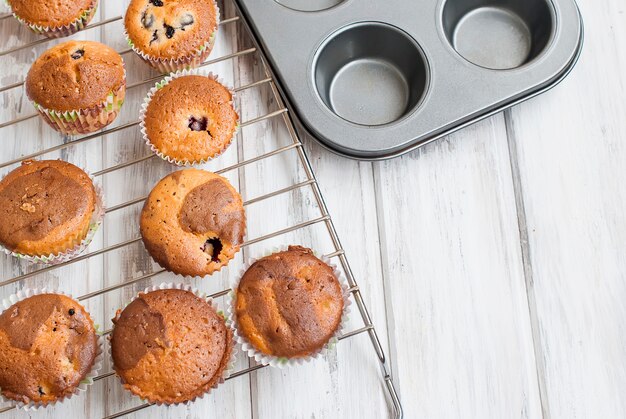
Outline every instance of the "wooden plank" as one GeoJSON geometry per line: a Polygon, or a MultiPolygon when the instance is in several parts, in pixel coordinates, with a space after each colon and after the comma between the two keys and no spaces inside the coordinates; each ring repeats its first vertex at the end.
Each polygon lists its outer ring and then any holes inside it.
{"type": "Polygon", "coordinates": [[[534,418],[541,416],[541,411],[521,257],[515,203],[503,116],[496,116],[398,159],[375,164],[377,204],[392,356],[396,359],[393,371],[403,401],[406,417],[485,418],[519,417],[534,418]]]}
{"type": "Polygon", "coordinates": [[[542,389],[546,396],[546,417],[559,418],[597,417],[608,418],[626,417],[626,370],[623,363],[626,358],[626,311],[623,306],[626,295],[626,185],[625,181],[626,139],[626,86],[622,80],[626,62],[626,17],[622,1],[601,2],[579,1],[585,24],[585,44],[580,61],[570,76],[550,93],[517,107],[507,114],[507,125],[516,166],[514,171],[523,232],[530,306],[536,323],[534,337],[537,347],[542,389]]]}

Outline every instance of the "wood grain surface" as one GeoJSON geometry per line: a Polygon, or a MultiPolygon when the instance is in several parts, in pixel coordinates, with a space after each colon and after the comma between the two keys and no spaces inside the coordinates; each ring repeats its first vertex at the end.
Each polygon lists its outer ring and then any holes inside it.
{"type": "MultiPolygon", "coordinates": [[[[579,1],[587,35],[579,64],[561,84],[545,94],[399,158],[374,163],[346,160],[323,149],[310,138],[304,138],[305,147],[385,350],[407,418],[626,418],[626,81],[626,4],[621,0],[579,1]]],[[[214,392],[186,407],[148,407],[128,416],[142,418],[388,418],[392,413],[373,348],[365,333],[338,343],[324,358],[289,370],[264,369],[227,381],[214,392]]],[[[227,268],[207,279],[186,279],[163,273],[83,301],[103,329],[109,329],[115,311],[146,286],[171,281],[189,283],[210,294],[228,287],[249,259],[294,242],[313,247],[322,255],[334,251],[323,222],[247,246],[227,268]]],[[[0,287],[0,299],[24,287],[56,287],[77,296],[142,277],[158,269],[138,241],[114,251],[0,287]]],[[[150,154],[135,126],[44,155],[70,161],[94,173],[150,154]]],[[[320,216],[311,189],[302,188],[247,205],[249,240],[320,216]]],[[[111,376],[98,381],[86,392],[52,408],[33,413],[8,411],[2,417],[101,417],[142,405],[111,376]]],[[[293,149],[225,173],[247,201],[306,180],[293,149]]],[[[109,207],[146,195],[155,183],[174,168],[158,159],[151,159],[97,177],[109,207]]],[[[228,151],[204,167],[213,171],[291,144],[281,116],[244,127],[228,151]]],[[[67,141],[36,118],[0,129],[0,164],[67,141]]],[[[137,238],[140,203],[108,213],[88,252],[137,238]]],[[[265,78],[258,56],[252,53],[207,66],[236,89],[265,78]]],[[[268,84],[240,90],[236,96],[243,122],[279,109],[268,84]]],[[[0,87],[22,80],[33,60],[56,40],[0,57],[0,87]]],[[[222,25],[212,59],[252,47],[239,22],[222,25]]],[[[21,87],[0,94],[0,124],[34,112],[21,87]]],[[[119,51],[127,49],[120,20],[76,34],[71,38],[101,40],[119,51]]],[[[40,39],[9,18],[0,21],[1,51],[40,39]]],[[[135,121],[150,83],[129,90],[124,108],[114,127],[135,121]]],[[[130,84],[158,75],[131,53],[124,54],[130,84]]],[[[0,282],[40,268],[1,255],[0,282]]],[[[102,0],[95,22],[120,16],[129,1],[102,0]]],[[[228,0],[221,4],[223,20],[236,14],[228,0]]],[[[255,365],[244,354],[238,354],[237,369],[255,365]]],[[[353,330],[363,325],[354,307],[349,326],[353,330]]],[[[16,166],[0,168],[0,176],[16,166]]],[[[112,370],[107,360],[102,372],[112,370]]]]}

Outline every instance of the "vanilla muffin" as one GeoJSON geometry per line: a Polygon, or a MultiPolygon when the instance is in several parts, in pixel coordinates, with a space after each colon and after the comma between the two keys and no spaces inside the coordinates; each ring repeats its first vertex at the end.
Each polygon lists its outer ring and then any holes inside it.
{"type": "Polygon", "coordinates": [[[98,353],[97,335],[91,317],[80,304],[69,297],[59,294],[38,294],[30,297],[16,303],[0,314],[0,391],[4,397],[24,403],[33,402],[37,404],[44,405],[60,400],[74,392],[92,369],[98,353]]]}
{"type": "Polygon", "coordinates": [[[84,28],[91,20],[95,14],[99,0],[7,0],[7,2],[17,20],[28,27],[35,32],[53,38],[68,36],[84,28]]]}
{"type": "Polygon", "coordinates": [[[308,357],[316,353],[326,345],[340,327],[344,306],[343,291],[341,285],[332,268],[314,255],[311,250],[300,246],[289,246],[287,250],[275,253],[255,261],[245,272],[235,291],[234,300],[234,309],[238,334],[258,351],[269,356],[291,359],[308,357]]]}
{"type": "Polygon", "coordinates": [[[181,289],[162,289],[141,294],[124,309],[117,312],[111,337],[111,351],[114,369],[122,381],[124,387],[136,395],[153,403],[175,404],[192,400],[217,386],[223,379],[228,366],[233,348],[232,332],[223,319],[208,302],[189,291],[181,289]]]}
{"type": "Polygon", "coordinates": [[[188,169],[175,172],[165,177],[153,188],[144,205],[140,220],[140,229],[144,245],[154,260],[165,269],[184,276],[202,276],[209,275],[227,264],[241,248],[246,226],[246,220],[241,197],[225,178],[207,171],[195,169],[188,169]]]}
{"type": "Polygon", "coordinates": [[[163,72],[170,72],[185,68],[196,67],[202,63],[210,53],[214,44],[219,22],[219,10],[213,0],[131,0],[124,19],[128,41],[131,46],[144,60],[157,69],[163,72]]]}
{"type": "Polygon", "coordinates": [[[45,52],[34,62],[29,71],[25,82],[26,94],[44,119],[50,126],[64,134],[72,135],[96,131],[110,124],[117,116],[124,101],[126,82],[124,66],[121,56],[113,49],[100,43],[91,41],[69,41],[53,47],[45,52]]]}
{"type": "Polygon", "coordinates": [[[92,226],[94,213],[97,208],[97,195],[92,180],[83,170],[69,163],[58,160],[25,160],[22,165],[8,174],[0,182],[0,244],[10,251],[23,255],[34,256],[57,255],[73,248],[85,238],[92,226]]]}
{"type": "Polygon", "coordinates": [[[173,79],[152,94],[142,116],[141,127],[146,141],[157,154],[168,161],[181,165],[206,162],[223,152],[230,144],[237,129],[239,117],[233,106],[233,97],[231,91],[218,82],[214,76],[184,75],[173,79]]]}

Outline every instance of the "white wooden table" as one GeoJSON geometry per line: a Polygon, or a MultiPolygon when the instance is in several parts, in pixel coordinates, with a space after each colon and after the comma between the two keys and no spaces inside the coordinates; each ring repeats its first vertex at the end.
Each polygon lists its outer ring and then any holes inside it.
{"type": "MultiPolygon", "coordinates": [[[[579,1],[585,24],[586,38],[581,60],[571,74],[552,91],[400,158],[378,163],[358,162],[337,157],[305,138],[306,148],[392,366],[393,375],[407,418],[626,418],[626,168],[626,4],[623,0],[579,1]]],[[[326,359],[285,371],[266,369],[228,381],[214,393],[187,407],[151,407],[136,413],[135,417],[253,418],[378,418],[390,415],[375,356],[366,335],[338,344],[326,359]]],[[[1,297],[25,286],[54,286],[79,295],[155,269],[140,243],[85,262],[45,273],[2,289],[1,297]]],[[[138,129],[117,132],[45,157],[61,157],[94,172],[146,154],[138,129]]],[[[141,403],[123,391],[114,376],[94,383],[88,393],[32,417],[102,417],[141,403]]],[[[162,162],[152,161],[104,176],[102,180],[110,206],[144,194],[171,168],[162,162]]],[[[255,237],[290,220],[302,221],[315,206],[310,197],[296,194],[257,204],[247,237],[255,237]]],[[[61,138],[40,122],[31,121],[1,130],[1,162],[61,143],[61,138]]],[[[276,189],[285,177],[299,175],[285,168],[288,163],[268,161],[232,175],[246,199],[276,189]]],[[[277,121],[270,120],[246,128],[219,164],[236,161],[236,153],[260,154],[285,135],[277,121]]],[[[136,237],[138,205],[109,214],[90,250],[136,237]]],[[[220,274],[207,280],[185,280],[209,292],[227,286],[246,258],[285,242],[284,238],[250,246],[220,274]]],[[[86,306],[106,329],[116,308],[148,284],[138,283],[101,298],[87,300],[86,306]]],[[[48,44],[0,58],[0,87],[20,81],[34,59],[48,44]]],[[[237,87],[258,79],[258,65],[253,56],[245,56],[210,67],[237,87]]],[[[263,114],[275,105],[265,89],[251,89],[241,92],[243,121],[263,114]]],[[[1,94],[0,123],[33,112],[21,89],[1,94]]],[[[73,38],[101,40],[119,50],[125,49],[120,21],[78,34],[73,38]]],[[[2,50],[37,39],[13,22],[0,22],[2,50]]],[[[116,126],[133,120],[147,88],[131,92],[116,126]]],[[[221,29],[214,57],[228,53],[242,39],[230,27],[221,29]]],[[[0,276],[2,280],[30,271],[31,267],[1,256],[0,276]]],[[[120,16],[127,1],[102,0],[98,20],[120,16]]],[[[154,74],[129,53],[126,57],[131,83],[154,74]]],[[[324,253],[323,235],[313,232],[289,235],[289,240],[319,247],[324,253]]],[[[151,283],[181,279],[163,273],[151,283]]],[[[246,357],[239,356],[238,367],[249,365],[246,357]]],[[[223,15],[232,16],[234,11],[228,6],[223,15]]],[[[2,416],[26,416],[12,411],[2,416]]]]}

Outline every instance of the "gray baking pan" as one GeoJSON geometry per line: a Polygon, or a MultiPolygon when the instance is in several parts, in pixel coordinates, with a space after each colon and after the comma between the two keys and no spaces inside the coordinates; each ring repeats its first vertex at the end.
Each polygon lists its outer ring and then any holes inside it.
{"type": "Polygon", "coordinates": [[[575,0],[235,0],[266,56],[299,125],[326,147],[340,154],[357,159],[375,160],[397,156],[546,90],[553,86],[569,73],[579,56],[583,37],[582,21],[575,0]]]}

